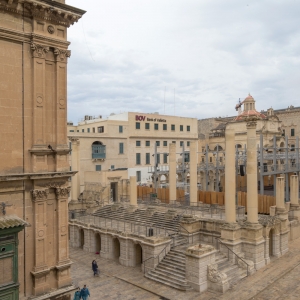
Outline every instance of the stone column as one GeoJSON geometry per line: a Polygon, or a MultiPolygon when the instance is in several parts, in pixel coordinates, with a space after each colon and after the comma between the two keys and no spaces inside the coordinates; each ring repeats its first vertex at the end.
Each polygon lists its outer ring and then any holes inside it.
{"type": "Polygon", "coordinates": [[[247,120],[247,221],[251,223],[258,223],[258,201],[257,180],[257,158],[256,135],[256,127],[257,121],[254,119],[250,120],[247,120]]]}
{"type": "Polygon", "coordinates": [[[236,196],[235,163],[235,133],[233,129],[226,129],[225,137],[225,141],[226,145],[225,146],[226,154],[225,159],[226,157],[225,164],[225,221],[228,223],[236,223],[236,209],[235,200],[236,196]]]}
{"type": "Polygon", "coordinates": [[[169,145],[169,198],[170,202],[175,201],[177,200],[176,185],[176,144],[172,143],[170,144],[169,145]]]}
{"type": "Polygon", "coordinates": [[[130,205],[133,206],[137,206],[137,191],[136,176],[130,176],[130,205]]]}
{"type": "Polygon", "coordinates": [[[291,186],[290,199],[291,205],[295,206],[295,205],[299,206],[299,180],[297,175],[292,175],[290,178],[290,188],[291,186]]]}
{"type": "Polygon", "coordinates": [[[79,171],[75,175],[71,177],[72,183],[71,188],[71,200],[73,200],[77,201],[80,193],[80,143],[78,138],[70,138],[71,144],[72,144],[71,159],[71,165],[72,171],[79,171]]]}
{"type": "Polygon", "coordinates": [[[285,210],[284,197],[284,188],[285,182],[284,177],[277,177],[276,180],[276,210],[285,210]]]}
{"type": "Polygon", "coordinates": [[[198,193],[197,184],[197,142],[195,141],[191,141],[190,146],[190,205],[193,206],[197,206],[197,202],[198,196],[197,191],[198,193]]]}
{"type": "MultiPolygon", "coordinates": [[[[289,215],[291,220],[296,219],[300,220],[300,214],[299,195],[299,180],[298,175],[292,175],[290,178],[290,189],[291,187],[290,196],[290,208],[289,215]]],[[[291,235],[293,234],[294,237],[299,236],[298,230],[294,230],[296,229],[293,227],[291,227],[291,235]]]]}

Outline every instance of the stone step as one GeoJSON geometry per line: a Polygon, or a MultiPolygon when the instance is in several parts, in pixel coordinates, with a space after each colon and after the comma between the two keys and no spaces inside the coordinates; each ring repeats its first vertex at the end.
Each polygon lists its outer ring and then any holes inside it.
{"type": "Polygon", "coordinates": [[[185,267],[183,268],[179,268],[172,266],[174,265],[169,265],[168,263],[162,262],[161,262],[157,268],[161,266],[163,268],[166,270],[170,271],[171,272],[175,272],[182,275],[183,276],[185,276],[186,272],[185,271],[185,267]]]}
{"type": "Polygon", "coordinates": [[[167,263],[175,265],[178,267],[182,267],[185,268],[185,262],[179,261],[176,259],[168,257],[165,257],[164,261],[167,263]]]}
{"type": "Polygon", "coordinates": [[[177,281],[177,280],[183,283],[183,284],[186,283],[185,277],[185,273],[184,275],[176,273],[176,272],[169,271],[162,268],[155,268],[157,269],[150,271],[152,272],[158,275],[159,275],[164,278],[167,277],[170,279],[173,279],[177,281]]]}
{"type": "Polygon", "coordinates": [[[169,251],[168,254],[169,255],[170,255],[178,257],[185,259],[186,257],[184,253],[178,251],[174,251],[173,249],[169,251]]]}
{"type": "Polygon", "coordinates": [[[192,288],[186,283],[183,283],[179,281],[179,282],[175,280],[167,278],[162,278],[159,276],[155,274],[151,271],[144,275],[146,277],[153,280],[161,283],[172,287],[181,290],[188,290],[192,288]]]}
{"type": "Polygon", "coordinates": [[[168,253],[167,257],[171,259],[179,262],[185,264],[185,257],[181,256],[171,253],[172,254],[168,253]]]}

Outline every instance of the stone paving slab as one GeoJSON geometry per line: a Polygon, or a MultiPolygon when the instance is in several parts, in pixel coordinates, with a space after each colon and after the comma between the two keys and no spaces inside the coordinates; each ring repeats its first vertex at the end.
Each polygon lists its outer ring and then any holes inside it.
{"type": "Polygon", "coordinates": [[[136,300],[141,299],[146,300],[150,299],[191,300],[264,300],[272,299],[273,300],[282,299],[293,300],[300,299],[300,284],[298,279],[300,278],[300,239],[289,243],[289,252],[280,258],[272,260],[272,263],[257,271],[255,274],[240,281],[231,289],[224,294],[220,294],[211,292],[200,294],[194,291],[180,291],[148,279],[144,277],[140,268],[123,267],[119,263],[101,258],[97,255],[89,253],[77,248],[70,248],[70,257],[74,263],[71,268],[72,276],[75,284],[77,283],[81,286],[86,283],[90,289],[92,295],[91,300],[109,299],[136,300]],[[100,277],[93,277],[93,273],[91,269],[91,263],[93,259],[96,259],[100,268],[100,277]]]}

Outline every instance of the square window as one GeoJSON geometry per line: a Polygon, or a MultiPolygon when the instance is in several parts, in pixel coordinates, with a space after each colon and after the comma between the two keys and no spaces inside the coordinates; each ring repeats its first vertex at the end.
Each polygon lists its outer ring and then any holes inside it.
{"type": "Polygon", "coordinates": [[[79,130],[76,131],[79,132],[79,130]]]}
{"type": "Polygon", "coordinates": [[[95,128],[93,128],[93,133],[95,133],[95,128]]]}
{"type": "Polygon", "coordinates": [[[190,131],[190,126],[188,124],[187,129],[187,131],[190,131]]]}
{"type": "Polygon", "coordinates": [[[96,166],[96,171],[101,171],[101,165],[96,165],[95,168],[96,166]]]}
{"type": "Polygon", "coordinates": [[[184,143],[183,141],[180,141],[180,147],[182,147],[184,143]]]}
{"type": "Polygon", "coordinates": [[[154,125],[154,130],[158,130],[159,129],[159,125],[160,124],[156,123],[154,125]]]}
{"type": "Polygon", "coordinates": [[[183,131],[183,125],[180,125],[180,131],[183,131]]]}
{"type": "Polygon", "coordinates": [[[98,133],[104,133],[104,126],[100,126],[99,128],[98,126],[98,133]]]}
{"type": "Polygon", "coordinates": [[[90,133],[90,128],[89,129],[88,127],[87,132],[90,133]]]}
{"type": "Polygon", "coordinates": [[[166,132],[167,128],[167,124],[163,124],[163,130],[165,130],[166,132]]]}
{"type": "Polygon", "coordinates": [[[140,129],[140,122],[136,122],[136,129],[140,129]]]}
{"type": "Polygon", "coordinates": [[[160,141],[156,141],[156,144],[159,148],[160,144],[160,141]]]}
{"type": "Polygon", "coordinates": [[[114,170],[115,168],[115,166],[113,165],[111,165],[111,170],[114,170]]]}
{"type": "Polygon", "coordinates": [[[190,145],[190,141],[187,141],[187,147],[191,146],[190,145]]]}
{"type": "Polygon", "coordinates": [[[119,125],[119,133],[123,133],[123,126],[121,125],[119,125]]]}
{"type": "Polygon", "coordinates": [[[171,126],[171,130],[174,131],[175,131],[175,124],[172,124],[171,126]]]}
{"type": "Polygon", "coordinates": [[[145,129],[148,130],[150,129],[150,123],[145,123],[145,129]]]}
{"type": "Polygon", "coordinates": [[[163,146],[166,147],[167,145],[167,141],[163,141],[163,146]]]}
{"type": "Polygon", "coordinates": [[[140,147],[141,145],[141,141],[136,141],[136,147],[140,147]]]}
{"type": "Polygon", "coordinates": [[[82,132],[84,132],[84,129],[82,129],[82,132]]]}
{"type": "Polygon", "coordinates": [[[176,144],[176,141],[172,141],[173,144],[176,144]]]}
{"type": "Polygon", "coordinates": [[[150,141],[146,141],[145,144],[146,147],[149,147],[150,145],[150,141]]]}
{"type": "Polygon", "coordinates": [[[69,132],[74,132],[74,130],[69,130],[69,132]]]}

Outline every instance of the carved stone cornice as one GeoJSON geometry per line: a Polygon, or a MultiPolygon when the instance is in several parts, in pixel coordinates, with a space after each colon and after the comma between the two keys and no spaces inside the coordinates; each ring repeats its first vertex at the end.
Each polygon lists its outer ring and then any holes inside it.
{"type": "Polygon", "coordinates": [[[76,22],[81,18],[85,11],[81,10],[65,4],[61,4],[57,2],[42,0],[0,0],[0,11],[3,11],[21,15],[27,17],[32,17],[43,20],[47,21],[50,23],[62,25],[68,27],[76,22]],[[23,9],[22,4],[24,4],[24,12],[23,9]]]}
{"type": "Polygon", "coordinates": [[[31,48],[33,56],[33,57],[38,58],[43,58],[43,60],[46,56],[46,54],[49,50],[49,47],[35,43],[31,43],[31,48]]]}
{"type": "Polygon", "coordinates": [[[68,198],[69,193],[71,188],[69,187],[62,187],[60,188],[56,188],[55,191],[56,196],[57,200],[61,199],[62,198],[68,198]]]}
{"type": "Polygon", "coordinates": [[[32,195],[32,200],[35,202],[39,201],[43,201],[47,200],[48,194],[49,194],[49,190],[47,189],[35,189],[31,191],[32,195]]]}
{"type": "Polygon", "coordinates": [[[77,143],[79,146],[80,142],[79,138],[75,137],[69,137],[69,140],[73,143],[77,143]]]}

